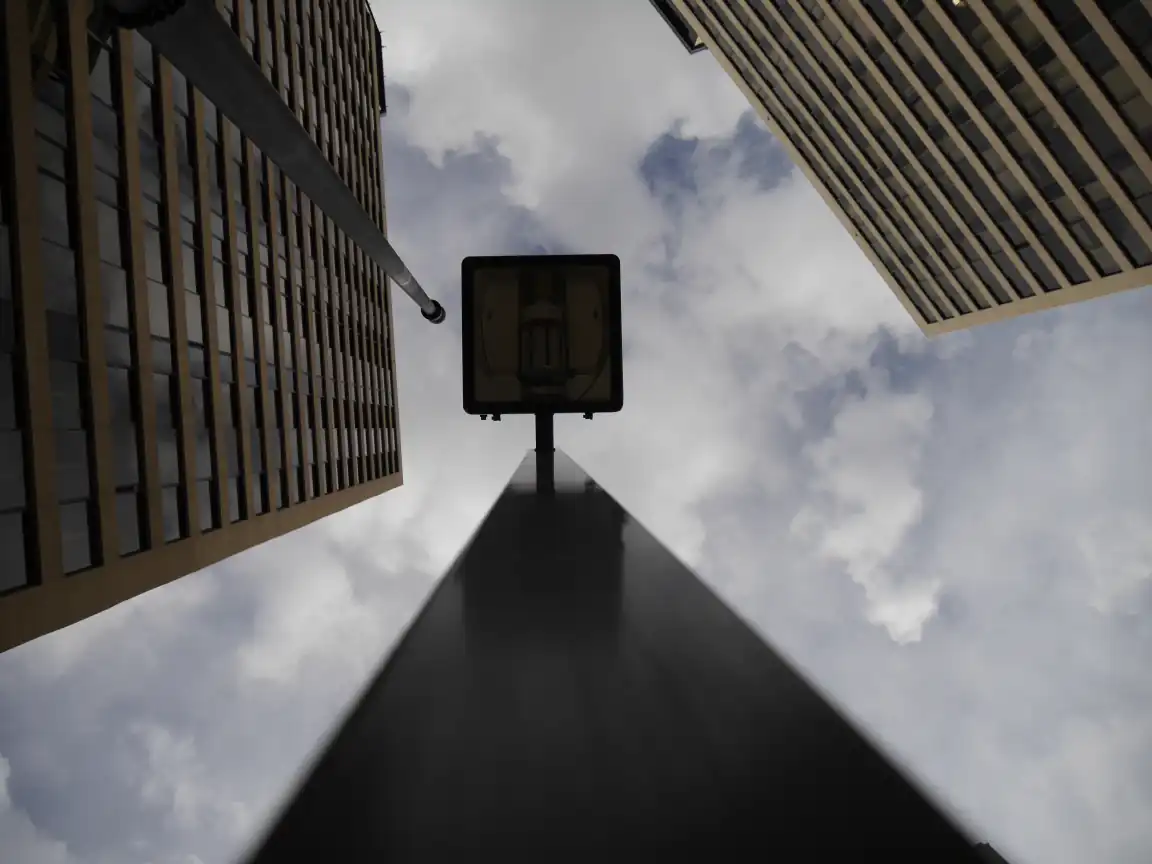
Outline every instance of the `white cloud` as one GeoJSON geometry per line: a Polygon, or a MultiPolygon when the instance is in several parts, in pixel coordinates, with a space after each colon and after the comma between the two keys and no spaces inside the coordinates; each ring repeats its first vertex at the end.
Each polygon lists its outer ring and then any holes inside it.
{"type": "Polygon", "coordinates": [[[647,4],[594,0],[578,3],[551,3],[546,9],[531,0],[495,0],[481,4],[426,0],[418,4],[373,3],[387,38],[389,76],[415,92],[411,114],[403,123],[410,141],[438,159],[448,150],[472,148],[477,133],[499,136],[502,152],[512,160],[515,175],[509,192],[513,200],[534,208],[554,193],[576,207],[610,193],[614,206],[602,209],[605,225],[620,225],[621,217],[652,210],[632,189],[631,159],[678,117],[687,121],[687,134],[715,135],[729,131],[747,104],[718,69],[686,56],[647,4]]]}
{"type": "Polygon", "coordinates": [[[12,651],[14,663],[26,658],[34,666],[37,675],[57,678],[69,672],[101,647],[120,638],[130,638],[146,642],[146,634],[162,633],[179,627],[212,600],[216,587],[209,575],[201,573],[192,578],[186,578],[115,606],[105,612],[86,619],[23,648],[12,651]]]}
{"type": "Polygon", "coordinates": [[[871,381],[866,396],[850,398],[837,414],[828,436],[805,447],[806,455],[813,465],[810,499],[791,523],[793,532],[811,541],[818,553],[842,564],[853,580],[864,588],[868,600],[868,619],[886,628],[893,639],[902,644],[920,640],[924,626],[937,610],[939,583],[932,580],[897,581],[893,575],[892,560],[903,547],[906,536],[921,518],[925,499],[915,476],[933,412],[930,397],[923,393],[901,394],[891,392],[882,378],[871,381]]]}
{"type": "Polygon", "coordinates": [[[147,721],[133,723],[128,733],[142,752],[143,763],[140,767],[139,784],[141,798],[145,805],[159,810],[181,830],[189,833],[222,834],[227,837],[243,837],[253,829],[250,809],[245,803],[230,796],[227,789],[207,781],[207,773],[198,753],[195,742],[190,736],[177,734],[167,727],[147,721]]]}
{"type": "Polygon", "coordinates": [[[1138,604],[1147,599],[1144,593],[1152,581],[1152,519],[1147,512],[1122,511],[1105,517],[1098,517],[1087,525],[1077,541],[1084,556],[1091,583],[1091,606],[1102,612],[1127,612],[1138,614],[1144,611],[1138,604]]]}
{"type": "Polygon", "coordinates": [[[254,556],[250,563],[261,599],[250,639],[238,650],[237,663],[241,678],[294,686],[300,679],[302,663],[320,664],[324,674],[366,675],[370,666],[365,666],[380,652],[397,625],[384,610],[357,595],[353,580],[329,549],[311,544],[292,542],[292,568],[285,569],[278,566],[287,550],[281,549],[270,555],[254,556]]]}
{"type": "Polygon", "coordinates": [[[26,812],[14,806],[8,786],[12,771],[8,760],[0,753],[0,854],[4,860],[20,864],[74,864],[75,860],[69,851],[67,844],[47,835],[39,829],[26,812]]]}
{"type": "MultiPolygon", "coordinates": [[[[760,190],[710,147],[729,142],[745,103],[708,55],[688,56],[644,0],[377,3],[390,82],[411,89],[410,112],[391,102],[388,172],[391,236],[429,292],[453,306],[461,256],[518,249],[528,229],[578,251],[616,251],[625,263],[626,409],[618,415],[558,421],[556,441],[828,690],[1014,864],[1148,861],[1151,745],[1142,731],[1150,702],[1146,527],[1152,522],[1152,467],[1146,451],[1152,411],[1149,296],[1114,298],[927,343],[816,193],[795,172],[760,190]],[[702,194],[662,210],[636,172],[650,145],[680,119],[682,135],[703,137],[687,167],[702,194]],[[483,155],[465,166],[451,150],[483,155]],[[448,175],[427,168],[416,146],[448,175]],[[491,146],[509,162],[492,168],[491,146]],[[875,359],[882,341],[894,358],[875,359]]],[[[53,829],[81,859],[189,864],[227,862],[394,639],[499,492],[531,439],[530,420],[483,423],[460,412],[458,321],[430,329],[398,291],[395,307],[406,486],[0,659],[0,698],[7,710],[0,746],[20,771],[35,770],[53,829]],[[104,796],[118,798],[116,837],[94,836],[79,813],[104,796]],[[127,727],[125,748],[107,747],[127,727]]]]}

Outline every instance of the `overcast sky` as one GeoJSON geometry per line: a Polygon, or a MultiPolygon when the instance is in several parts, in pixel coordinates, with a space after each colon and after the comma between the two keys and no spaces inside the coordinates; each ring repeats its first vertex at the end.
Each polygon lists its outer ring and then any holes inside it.
{"type": "Polygon", "coordinates": [[[414,272],[448,308],[450,324],[432,329],[399,291],[395,296],[405,487],[0,657],[0,858],[7,864],[212,864],[234,860],[465,540],[531,443],[530,420],[484,423],[460,411],[459,260],[466,255],[541,251],[614,252],[623,259],[626,404],[621,414],[557,421],[557,442],[780,649],[826,689],[964,823],[1017,864],[1147,863],[1152,851],[1152,541],[1152,294],[1146,289],[926,342],[816,193],[792,167],[710,55],[688,56],[645,0],[377,0],[390,86],[385,155],[391,238],[414,272]]]}

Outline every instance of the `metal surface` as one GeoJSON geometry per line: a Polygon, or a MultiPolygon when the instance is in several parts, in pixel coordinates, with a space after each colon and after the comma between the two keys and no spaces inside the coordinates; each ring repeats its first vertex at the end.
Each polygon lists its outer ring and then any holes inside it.
{"type": "Polygon", "coordinates": [[[562,452],[556,453],[554,492],[538,492],[535,454],[529,453],[494,507],[251,859],[254,864],[303,860],[361,861],[538,860],[630,852],[756,855],[774,861],[823,860],[818,853],[879,852],[883,862],[978,862],[963,835],[720,600],[562,452]]]}
{"type": "Polygon", "coordinates": [[[553,491],[554,481],[555,448],[554,443],[554,416],[550,413],[537,413],[535,417],[535,448],[537,472],[537,489],[543,493],[553,491]]]}
{"type": "MultiPolygon", "coordinates": [[[[158,24],[139,30],[151,43],[267,156],[354,242],[420,307],[423,316],[434,323],[441,323],[446,315],[442,306],[427,295],[377,226],[325,157],[214,6],[213,0],[188,0],[181,9],[158,24]]],[[[115,0],[114,7],[128,0],[115,0]]]]}

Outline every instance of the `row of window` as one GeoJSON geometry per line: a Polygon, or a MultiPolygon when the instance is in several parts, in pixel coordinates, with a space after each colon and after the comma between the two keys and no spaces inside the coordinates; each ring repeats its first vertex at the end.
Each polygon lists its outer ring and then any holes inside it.
{"type": "MultiPolygon", "coordinates": [[[[1028,219],[1027,226],[1034,229],[1045,249],[1041,250],[1055,260],[1074,283],[1088,277],[1067,247],[1073,234],[1066,229],[1060,237],[1054,236],[1054,229],[1030,201],[1024,213],[1008,215],[941,126],[914,93],[907,76],[901,75],[888,53],[880,49],[871,30],[849,9],[839,13],[870,56],[878,58],[890,81],[912,110],[987,213],[994,219],[998,232],[990,232],[983,219],[979,218],[950,179],[931,170],[931,181],[972,232],[983,249],[973,247],[943,205],[940,195],[911,171],[906,172],[905,183],[910,181],[921,201],[917,202],[903,188],[896,195],[914,214],[920,202],[932,213],[923,229],[936,234],[931,245],[939,248],[948,265],[958,264],[949,243],[964,251],[964,260],[977,272],[984,287],[1000,302],[1009,299],[984,261],[989,255],[1019,295],[1027,296],[1032,292],[1023,275],[1004,253],[1010,248],[1018,254],[1030,273],[1046,287],[1054,287],[1054,280],[1037,250],[1029,248],[1017,220],[1028,219]],[[937,222],[946,238],[940,238],[932,222],[937,222]]],[[[805,72],[809,83],[843,124],[846,134],[862,153],[877,152],[860,130],[865,124],[897,167],[907,164],[903,153],[876,115],[885,114],[916,158],[922,158],[927,148],[888,99],[878,81],[870,73],[857,51],[848,49],[846,41],[817,4],[805,4],[828,42],[839,46],[840,61],[849,66],[854,77],[868,85],[868,94],[881,110],[875,110],[852,87],[835,59],[829,56],[816,38],[798,39],[780,28],[773,12],[782,13],[796,34],[808,34],[809,22],[792,10],[779,7],[758,12],[761,21],[745,21],[746,28],[756,37],[764,26],[784,45],[805,72]],[[837,98],[846,95],[858,120],[845,112],[837,98]],[[815,62],[804,59],[805,52],[814,55],[815,62]]],[[[879,4],[869,4],[863,15],[875,14],[875,20],[907,51],[905,59],[921,76],[926,86],[936,87],[940,103],[980,158],[988,156],[983,167],[1001,183],[1007,198],[1022,205],[1024,191],[944,82],[928,66],[901,23],[886,9],[880,15],[879,4]]],[[[981,109],[1009,143],[1048,203],[1060,205],[1066,201],[1059,187],[1024,141],[1003,109],[993,103],[981,109]]],[[[979,106],[980,96],[988,91],[970,65],[965,62],[958,47],[945,37],[936,20],[922,7],[914,13],[926,37],[965,86],[969,96],[979,106]]],[[[1107,147],[1103,142],[1108,129],[1101,118],[1089,124],[1104,131],[1092,141],[1135,198],[1135,206],[1144,209],[1143,200],[1149,180],[1132,162],[1131,155],[1118,145],[1114,135],[1107,147]]],[[[1135,264],[1147,263],[1150,256],[1127,215],[1099,200],[1092,209],[1135,264]]],[[[1029,118],[1058,151],[1058,159],[1072,170],[1085,189],[1098,182],[1067,139],[1061,140],[1062,131],[1040,109],[1029,118]]],[[[1002,81],[1015,72],[1005,53],[979,25],[963,31],[972,34],[981,58],[1002,81]]],[[[1102,274],[1116,272],[1120,267],[1098,240],[1081,244],[1102,274]]],[[[891,174],[882,160],[870,159],[871,168],[862,175],[877,200],[883,199],[884,191],[871,177],[875,174],[885,186],[891,174]]],[[[1081,125],[1088,125],[1093,111],[1082,91],[1076,90],[1069,110],[1081,125]]],[[[974,284],[961,267],[948,266],[954,278],[965,281],[965,294],[978,307],[983,304],[974,284]]],[[[1018,44],[1027,52],[1047,48],[1021,27],[1018,44]]],[[[1122,87],[1114,59],[1107,70],[1097,64],[1095,72],[1112,75],[1115,87],[1122,87]]],[[[1061,230],[1077,225],[1080,234],[1088,233],[1078,212],[1075,219],[1062,222],[1061,230]]],[[[741,5],[723,3],[730,15],[740,16],[741,5]]],[[[723,17],[718,0],[708,4],[723,17]]],[[[1130,103],[1140,98],[1136,93],[1127,92],[1130,103]]],[[[760,46],[772,57],[770,46],[762,41],[760,46]]],[[[1081,35],[1076,50],[1081,50],[1086,36],[1081,35]]],[[[1037,54],[1030,58],[1035,62],[1047,59],[1037,54]]],[[[1048,58],[1046,69],[1056,70],[1048,58]]]]}
{"type": "MultiPolygon", "coordinates": [[[[193,138],[189,130],[187,86],[175,75],[175,139],[180,185],[178,244],[171,251],[164,228],[162,164],[155,121],[160,112],[152,85],[157,73],[150,46],[138,37],[133,50],[137,74],[131,88],[135,104],[121,107],[108,69],[115,60],[104,51],[93,69],[95,219],[105,330],[106,380],[110,412],[109,442],[119,551],[123,556],[150,546],[143,484],[142,385],[154,406],[163,541],[187,536],[193,519],[205,531],[239,519],[244,477],[239,441],[247,437],[256,512],[267,510],[271,477],[278,480],[280,506],[286,506],[289,471],[301,491],[310,485],[314,495],[379,475],[375,460],[390,465],[394,436],[377,425],[396,421],[381,389],[390,375],[368,358],[344,358],[341,335],[351,333],[359,350],[373,342],[384,312],[365,289],[380,285],[380,273],[361,273],[356,288],[338,282],[331,306],[316,287],[329,285],[328,273],[306,273],[299,260],[292,261],[292,298],[282,274],[275,295],[268,283],[268,243],[260,242],[263,262],[250,286],[228,286],[223,199],[225,182],[215,167],[236,164],[219,150],[215,110],[208,106],[210,180],[207,186],[212,248],[204,255],[197,218],[193,138]],[[146,355],[138,358],[133,337],[134,304],[128,286],[128,218],[124,207],[117,109],[137,111],[142,159],[144,268],[148,278],[146,355]],[[279,339],[281,352],[268,351],[265,380],[276,407],[266,418],[258,409],[251,294],[259,295],[263,313],[277,309],[279,327],[265,326],[270,348],[279,339]],[[176,311],[170,302],[174,274],[182,275],[190,377],[179,382],[171,337],[176,311]],[[215,324],[220,401],[214,405],[207,339],[208,324],[215,324]],[[179,406],[183,394],[192,404],[188,431],[193,458],[186,475],[181,457],[186,445],[179,406]],[[288,392],[326,398],[279,401],[280,370],[273,362],[278,353],[286,361],[288,392]],[[335,395],[347,426],[330,442],[327,427],[336,423],[328,401],[335,395]],[[247,360],[237,368],[233,360],[234,331],[241,333],[247,360]],[[297,382],[292,346],[313,364],[297,382]],[[335,344],[322,353],[315,330],[329,327],[335,344]],[[197,514],[187,513],[185,490],[195,488],[197,514]],[[355,387],[345,387],[335,363],[357,378],[355,387]],[[218,418],[224,430],[218,442],[209,430],[218,418]],[[270,428],[271,447],[264,453],[264,425],[270,428]],[[350,317],[360,311],[373,313],[372,322],[350,317]],[[240,429],[241,411],[248,417],[248,429],[240,429]],[[223,491],[224,513],[215,506],[223,491]]],[[[74,204],[65,78],[47,77],[37,94],[36,127],[52,411],[64,568],[69,573],[100,564],[100,513],[93,497],[93,432],[90,419],[88,350],[82,335],[83,305],[78,283],[74,204]]],[[[27,581],[25,446],[17,406],[19,365],[9,233],[3,217],[12,209],[8,176],[0,198],[0,506],[1,592],[27,581]]],[[[287,225],[282,217],[276,242],[280,274],[287,273],[287,225]]],[[[247,215],[241,180],[247,176],[237,166],[230,179],[240,201],[235,212],[242,221],[247,215]]],[[[337,255],[298,228],[292,246],[308,239],[326,260],[337,255]]],[[[320,236],[334,239],[326,220],[321,220],[320,236]]],[[[247,261],[238,254],[237,267],[247,279],[247,261]]],[[[236,232],[242,249],[247,250],[247,232],[236,232]]],[[[267,233],[268,221],[261,217],[257,229],[267,233]]]]}
{"type": "MultiPolygon", "coordinates": [[[[272,80],[294,111],[301,112],[307,129],[316,124],[315,138],[341,176],[371,213],[379,206],[378,178],[370,168],[379,157],[373,136],[367,134],[375,121],[365,83],[374,72],[368,51],[369,25],[360,7],[322,4],[321,9],[325,13],[320,38],[323,48],[317,57],[312,7],[306,0],[271,0],[262,6],[266,24],[260,40],[255,39],[254,9],[251,0],[243,0],[245,43],[252,55],[271,66],[272,80]],[[289,42],[296,44],[296,60],[293,64],[289,42]],[[330,123],[338,128],[330,135],[330,123]],[[350,19],[344,12],[357,16],[350,19]],[[273,14],[278,26],[273,27],[273,14]]],[[[235,3],[225,14],[236,28],[239,9],[235,3]]]]}
{"type": "MultiPolygon", "coordinates": [[[[861,134],[859,125],[828,90],[829,80],[800,78],[778,53],[771,40],[763,37],[758,46],[771,62],[765,67],[756,51],[747,52],[758,74],[781,99],[803,135],[797,142],[803,149],[805,139],[825,154],[819,158],[809,158],[812,163],[826,162],[839,179],[839,184],[862,211],[865,224],[870,225],[875,238],[868,241],[928,321],[952,315],[951,308],[932,288],[937,279],[924,269],[928,249],[935,251],[936,245],[902,231],[897,226],[900,221],[910,221],[898,208],[906,206],[897,186],[876,181],[873,176],[884,166],[873,158],[875,151],[868,139],[861,134]],[[779,88],[774,82],[781,78],[788,86],[779,88]],[[833,139],[821,146],[825,132],[833,139]],[[854,146],[845,148],[843,138],[850,140],[854,146]],[[889,212],[898,217],[895,224],[889,217],[889,212]]],[[[764,36],[756,21],[735,6],[729,6],[727,10],[738,16],[749,33],[764,36]]],[[[848,213],[855,210],[833,185],[826,183],[848,213]]],[[[964,303],[953,288],[954,303],[964,303]]],[[[774,37],[778,45],[782,39],[774,37]]]]}

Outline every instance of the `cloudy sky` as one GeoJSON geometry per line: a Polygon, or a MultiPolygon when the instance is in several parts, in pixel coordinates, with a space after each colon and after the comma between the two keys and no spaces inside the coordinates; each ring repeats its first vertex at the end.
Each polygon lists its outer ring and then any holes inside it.
{"type": "Polygon", "coordinates": [[[620,415],[557,421],[557,443],[840,703],[955,814],[1017,864],[1146,863],[1152,848],[1152,476],[1151,295],[1146,289],[927,342],[709,55],[687,56],[645,0],[375,0],[386,48],[390,111],[385,121],[387,189],[392,240],[453,322],[433,330],[399,293],[395,302],[406,486],[399,490],[0,657],[0,858],[8,864],[213,864],[235,860],[508,479],[531,440],[530,420],[482,423],[460,412],[458,262],[466,255],[543,251],[614,252],[623,259],[627,404],[620,415]]]}

